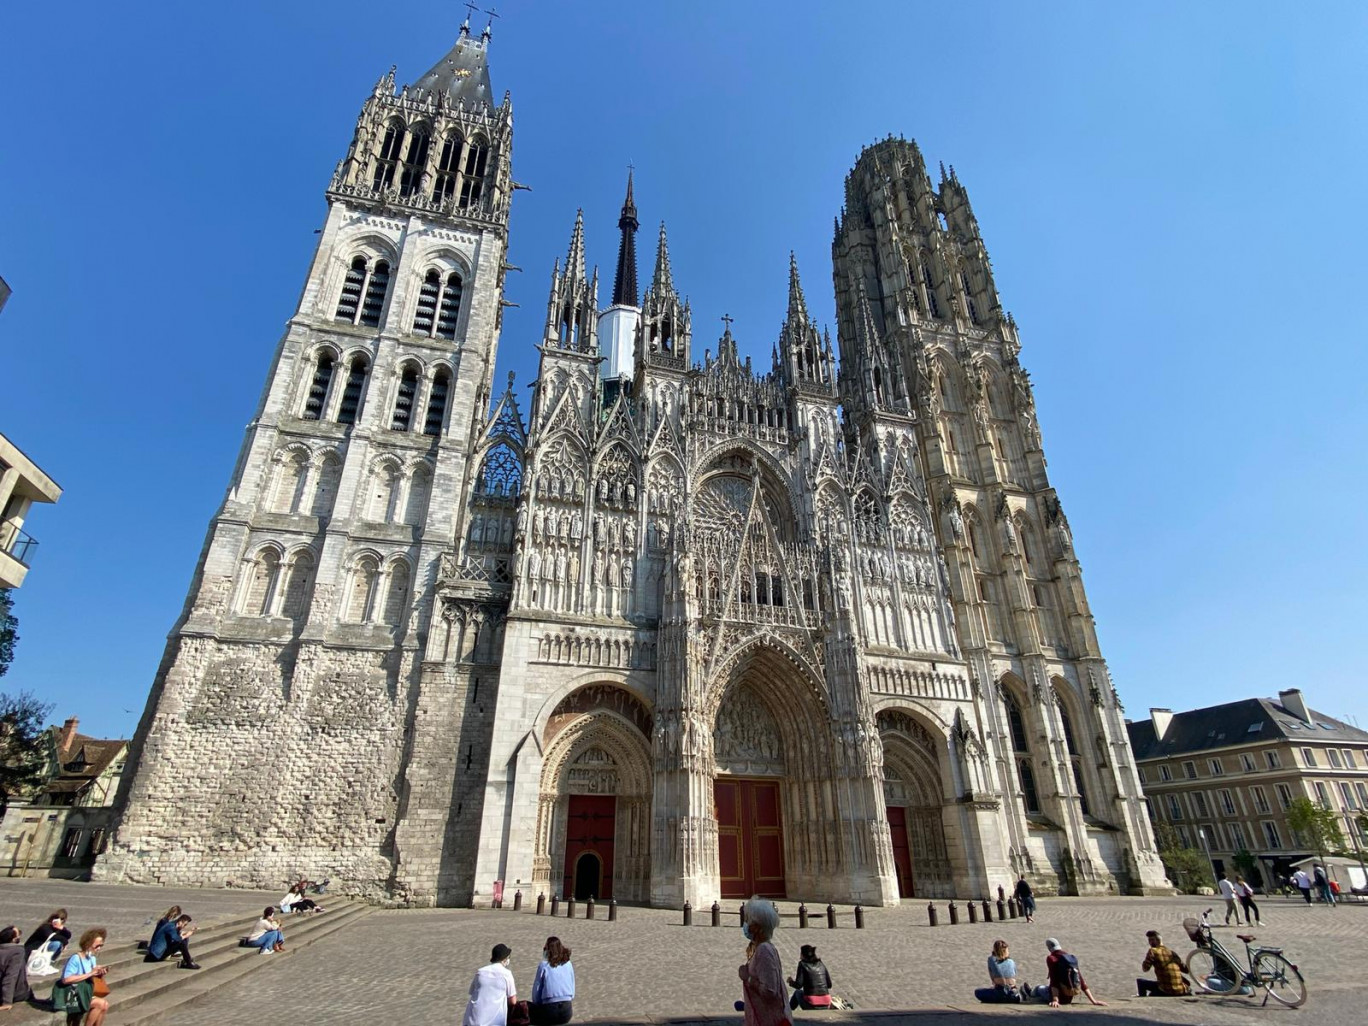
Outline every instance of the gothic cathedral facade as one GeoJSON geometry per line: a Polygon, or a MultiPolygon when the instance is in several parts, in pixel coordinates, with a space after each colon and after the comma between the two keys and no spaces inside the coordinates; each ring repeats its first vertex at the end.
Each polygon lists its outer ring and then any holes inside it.
{"type": "Polygon", "coordinates": [[[104,880],[275,886],[293,874],[329,875],[353,892],[420,905],[487,903],[495,886],[668,906],[752,895],[889,905],[910,897],[977,897],[1023,873],[1042,893],[1139,893],[1166,890],[1115,690],[1101,657],[1063,509],[1047,478],[1031,387],[964,188],[952,172],[933,184],[916,144],[892,137],[864,150],[849,177],[832,247],[838,324],[835,344],[810,318],[796,263],[790,265],[787,309],[768,370],[740,356],[729,326],[700,361],[661,225],[650,286],[638,291],[635,202],[630,177],[611,303],[601,308],[580,217],[550,283],[539,364],[525,420],[512,387],[495,390],[511,203],[512,101],[491,96],[488,39],[463,29],[453,50],[411,87],[380,80],[328,188],[329,212],[299,306],[291,318],[137,730],[117,834],[95,871],[104,880]]]}

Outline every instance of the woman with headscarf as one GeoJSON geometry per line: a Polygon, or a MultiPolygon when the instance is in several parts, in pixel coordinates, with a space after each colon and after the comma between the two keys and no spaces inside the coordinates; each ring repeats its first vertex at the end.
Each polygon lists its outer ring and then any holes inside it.
{"type": "Polygon", "coordinates": [[[747,951],[747,961],[737,969],[743,985],[744,1000],[735,1004],[744,1013],[745,1026],[779,1026],[790,1023],[787,991],[779,955],[772,941],[773,935],[779,924],[779,916],[772,901],[755,896],[744,907],[743,931],[750,942],[747,951]]]}

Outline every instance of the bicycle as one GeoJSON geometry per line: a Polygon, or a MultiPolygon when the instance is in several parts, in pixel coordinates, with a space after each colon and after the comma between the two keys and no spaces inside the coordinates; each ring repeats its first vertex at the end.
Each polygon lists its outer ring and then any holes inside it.
{"type": "Polygon", "coordinates": [[[1251,934],[1236,934],[1245,945],[1248,968],[1242,968],[1234,954],[1214,938],[1209,918],[1212,908],[1207,908],[1199,920],[1189,917],[1182,923],[1189,936],[1199,946],[1185,959],[1189,974],[1198,990],[1208,993],[1229,995],[1243,992],[1247,986],[1251,996],[1256,988],[1265,990],[1264,1007],[1270,997],[1288,1007],[1300,1007],[1307,999],[1307,987],[1297,965],[1285,957],[1281,947],[1250,947],[1257,938],[1251,934]]]}

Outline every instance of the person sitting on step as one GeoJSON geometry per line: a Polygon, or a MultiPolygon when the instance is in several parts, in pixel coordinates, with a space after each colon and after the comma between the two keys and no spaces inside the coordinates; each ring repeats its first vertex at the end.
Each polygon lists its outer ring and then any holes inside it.
{"type": "Polygon", "coordinates": [[[829,973],[813,945],[805,944],[800,948],[800,959],[795,970],[795,976],[787,981],[790,985],[796,988],[789,1002],[790,1009],[814,1009],[831,1007],[832,998],[830,994],[831,980],[829,973]]]}
{"type": "Polygon", "coordinates": [[[279,921],[275,918],[276,910],[275,906],[268,906],[245,941],[246,946],[258,948],[261,954],[284,951],[283,934],[279,921]]]}
{"type": "Polygon", "coordinates": [[[0,931],[0,1011],[11,1009],[16,1001],[22,1003],[27,1001],[31,995],[26,968],[27,955],[19,941],[21,933],[17,926],[9,926],[0,931]]]}
{"type": "Polygon", "coordinates": [[[145,962],[160,962],[172,955],[180,955],[179,967],[183,969],[200,969],[199,965],[193,961],[189,946],[189,939],[196,929],[192,924],[192,917],[187,914],[180,914],[174,919],[164,920],[157,929],[148,945],[145,962]]]}

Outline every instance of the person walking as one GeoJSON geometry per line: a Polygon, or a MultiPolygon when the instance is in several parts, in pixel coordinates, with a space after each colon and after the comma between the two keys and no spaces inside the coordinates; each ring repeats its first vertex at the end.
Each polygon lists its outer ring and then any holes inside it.
{"type": "Polygon", "coordinates": [[[1312,900],[1311,892],[1312,886],[1312,881],[1310,877],[1304,869],[1299,868],[1294,874],[1292,878],[1292,882],[1301,893],[1307,905],[1312,905],[1312,900]]]}
{"type": "Polygon", "coordinates": [[[17,926],[9,926],[0,931],[0,1011],[11,1009],[16,1002],[22,1003],[27,1001],[31,995],[26,969],[27,955],[19,940],[22,934],[17,926]]]}
{"type": "Polygon", "coordinates": [[[284,951],[283,934],[280,922],[275,918],[276,910],[275,906],[268,906],[246,939],[246,946],[258,948],[261,955],[284,951]]]}
{"type": "Polygon", "coordinates": [[[1027,923],[1032,923],[1036,910],[1036,902],[1030,885],[1023,874],[1019,878],[1014,890],[1014,895],[1027,923]]]}
{"type": "Polygon", "coordinates": [[[974,993],[977,1000],[986,1003],[1019,1003],[1025,1000],[1022,989],[1018,987],[1016,965],[1010,954],[1009,944],[1004,940],[1000,939],[994,941],[987,963],[991,986],[984,988],[977,988],[974,993]]]}
{"type": "Polygon", "coordinates": [[[571,1021],[573,1000],[575,993],[575,978],[570,949],[556,935],[547,938],[539,965],[534,976],[529,1007],[531,1026],[563,1026],[571,1021]]]}
{"type": "Polygon", "coordinates": [[[1151,930],[1146,933],[1149,948],[1142,964],[1142,971],[1154,971],[1156,979],[1152,980],[1146,977],[1137,978],[1138,997],[1159,996],[1182,996],[1190,993],[1190,988],[1184,976],[1186,968],[1180,957],[1162,943],[1162,939],[1157,931],[1151,930]]]}
{"type": "Polygon", "coordinates": [[[68,959],[57,984],[53,988],[52,1000],[54,1011],[66,1013],[67,1026],[77,1026],[85,1015],[85,1026],[101,1026],[107,1013],[109,1004],[106,998],[95,996],[93,980],[104,977],[108,969],[97,964],[97,957],[107,938],[107,931],[103,928],[93,928],[83,933],[78,944],[79,950],[68,959]]]}
{"type": "Polygon", "coordinates": [[[738,976],[742,980],[744,1000],[736,1003],[737,1010],[744,1012],[745,1026],[783,1026],[790,1023],[786,987],[780,957],[772,941],[773,935],[779,924],[778,913],[770,900],[754,896],[745,904],[742,929],[749,942],[746,961],[738,967],[738,976]]]}
{"type": "Polygon", "coordinates": [[[1314,884],[1319,893],[1320,900],[1332,907],[1336,907],[1336,900],[1325,867],[1318,862],[1314,868],[1314,884]]]}
{"type": "Polygon", "coordinates": [[[1047,938],[1045,944],[1049,953],[1045,962],[1049,983],[1035,988],[1034,997],[1041,1001],[1047,1001],[1051,1008],[1071,1003],[1078,994],[1082,993],[1093,1006],[1106,1007],[1106,1003],[1095,998],[1082,975],[1077,957],[1065,951],[1056,938],[1047,938]]]}
{"type": "Polygon", "coordinates": [[[1220,894],[1225,903],[1225,925],[1229,927],[1232,914],[1238,927],[1241,923],[1240,913],[1237,901],[1237,892],[1233,884],[1224,873],[1220,873],[1218,885],[1220,894]]]}
{"type": "Polygon", "coordinates": [[[510,1007],[516,1002],[516,987],[513,976],[508,967],[511,950],[510,946],[501,943],[493,945],[490,962],[477,970],[470,986],[468,1003],[461,1026],[508,1026],[510,1007]]]}
{"type": "Polygon", "coordinates": [[[815,946],[805,943],[800,950],[800,960],[795,971],[795,977],[789,979],[787,983],[795,989],[789,1003],[790,1010],[795,1010],[800,1006],[806,1009],[831,1008],[831,981],[830,974],[817,954],[815,946]]]}
{"type": "Polygon", "coordinates": [[[1255,892],[1251,885],[1241,876],[1237,876],[1235,887],[1238,899],[1244,912],[1247,924],[1252,925],[1256,923],[1262,927],[1262,924],[1258,906],[1254,899],[1255,892]]]}

